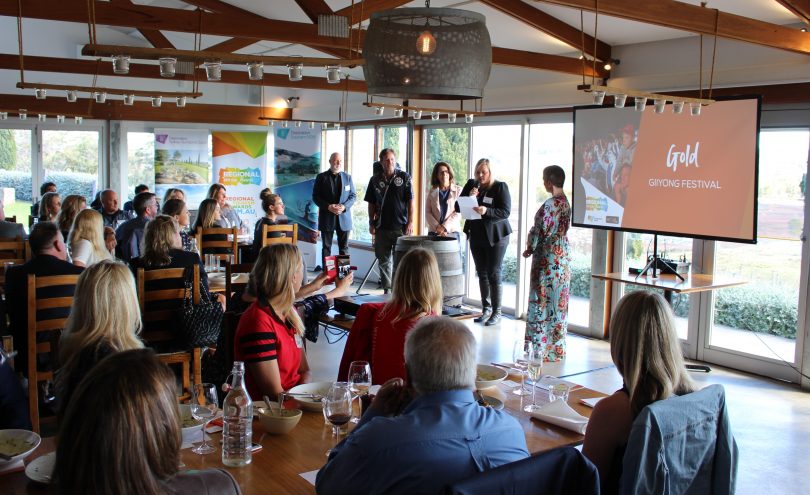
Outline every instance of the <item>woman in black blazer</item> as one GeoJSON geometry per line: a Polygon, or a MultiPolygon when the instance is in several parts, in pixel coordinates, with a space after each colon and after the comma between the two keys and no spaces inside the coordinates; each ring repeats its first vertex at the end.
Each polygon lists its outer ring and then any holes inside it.
{"type": "MultiPolygon", "coordinates": [[[[473,209],[483,217],[479,220],[466,220],[463,232],[467,234],[478,278],[482,304],[482,316],[473,320],[478,323],[483,322],[487,326],[495,325],[501,320],[502,285],[501,274],[502,264],[512,230],[509,221],[511,206],[511,197],[506,183],[494,180],[491,173],[489,160],[484,158],[477,162],[474,173],[475,179],[468,180],[460,195],[477,197],[478,206],[473,209]]],[[[459,211],[458,202],[455,209],[459,211]]]]}

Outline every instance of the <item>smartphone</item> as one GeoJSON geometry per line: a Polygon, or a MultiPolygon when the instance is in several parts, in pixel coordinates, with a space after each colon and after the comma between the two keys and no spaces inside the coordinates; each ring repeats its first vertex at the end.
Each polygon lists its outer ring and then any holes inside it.
{"type": "Polygon", "coordinates": [[[348,276],[351,272],[350,259],[350,255],[336,255],[336,260],[337,278],[342,279],[348,276]]]}
{"type": "Polygon", "coordinates": [[[251,452],[255,452],[254,453],[259,451],[263,448],[260,444],[253,442],[251,446],[251,452]]]}

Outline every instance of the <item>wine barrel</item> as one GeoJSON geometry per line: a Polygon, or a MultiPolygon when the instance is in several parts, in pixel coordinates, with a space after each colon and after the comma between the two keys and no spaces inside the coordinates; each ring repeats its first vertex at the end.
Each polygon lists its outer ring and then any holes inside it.
{"type": "Polygon", "coordinates": [[[437,260],[442,282],[444,304],[450,306],[461,305],[464,294],[464,278],[459,249],[459,241],[454,237],[430,236],[402,236],[397,239],[394,258],[394,273],[395,273],[400,260],[409,250],[417,247],[432,251],[437,260]]]}

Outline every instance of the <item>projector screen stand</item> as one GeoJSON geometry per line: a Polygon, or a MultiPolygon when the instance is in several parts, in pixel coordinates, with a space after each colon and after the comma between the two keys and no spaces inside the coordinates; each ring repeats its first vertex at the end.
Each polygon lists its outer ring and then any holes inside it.
{"type": "MultiPolygon", "coordinates": [[[[653,246],[653,253],[651,258],[647,264],[636,277],[636,279],[646,274],[651,271],[651,276],[653,279],[658,278],[658,274],[659,260],[662,259],[658,256],[657,249],[657,245],[658,235],[654,233],[653,246]]],[[[673,270],[673,274],[682,281],[686,281],[684,277],[673,270]]]]}

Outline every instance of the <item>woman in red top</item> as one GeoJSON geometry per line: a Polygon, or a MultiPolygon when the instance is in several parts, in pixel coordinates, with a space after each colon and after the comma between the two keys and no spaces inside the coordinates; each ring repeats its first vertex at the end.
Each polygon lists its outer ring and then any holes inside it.
{"type": "Polygon", "coordinates": [[[234,339],[234,360],[246,362],[246,385],[250,396],[255,400],[261,399],[264,394],[274,399],[278,393],[310,380],[310,372],[303,346],[304,325],[293,305],[296,291],[300,288],[303,276],[300,254],[297,247],[291,244],[272,244],[262,249],[251,273],[249,283],[252,293],[258,297],[241,316],[234,339]]]}
{"type": "Polygon", "coordinates": [[[404,363],[404,344],[406,335],[420,318],[431,315],[441,315],[442,295],[441,278],[436,259],[432,252],[421,248],[415,248],[406,253],[400,261],[395,273],[391,300],[386,303],[364,303],[359,309],[354,323],[349,333],[339,369],[338,380],[346,380],[350,363],[358,360],[367,361],[371,364],[373,384],[382,384],[392,377],[406,378],[404,363]]]}

